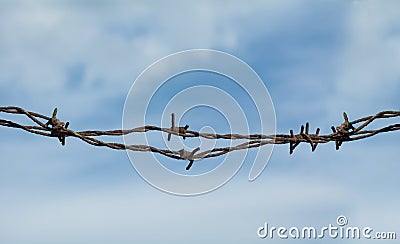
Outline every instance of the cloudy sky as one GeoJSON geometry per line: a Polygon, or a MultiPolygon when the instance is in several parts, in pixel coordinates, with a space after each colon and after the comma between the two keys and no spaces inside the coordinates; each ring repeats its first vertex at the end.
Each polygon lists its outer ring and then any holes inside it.
{"type": "MultiPolygon", "coordinates": [[[[291,129],[297,130],[301,124],[310,121],[311,128],[320,127],[322,133],[329,133],[329,128],[342,122],[341,114],[345,110],[351,119],[385,110],[399,110],[400,78],[400,4],[396,1],[251,1],[246,3],[242,1],[196,2],[92,1],[0,1],[0,106],[14,105],[49,115],[58,106],[60,119],[71,122],[71,128],[76,130],[121,128],[124,103],[129,90],[140,73],[155,61],[175,52],[196,48],[210,48],[232,54],[249,64],[261,78],[268,89],[275,107],[277,132],[286,133],[291,129]]],[[[0,243],[202,243],[207,242],[230,243],[282,243],[280,239],[262,240],[257,237],[256,230],[266,222],[274,226],[324,226],[335,224],[337,216],[345,215],[352,226],[369,226],[378,231],[397,231],[399,238],[400,214],[398,149],[400,145],[398,133],[381,135],[362,141],[344,144],[340,151],[336,151],[333,144],[320,145],[313,154],[308,145],[300,145],[293,155],[289,155],[287,146],[276,146],[266,169],[255,182],[247,182],[251,161],[246,161],[239,174],[224,186],[210,193],[194,197],[181,197],[164,193],[147,184],[133,168],[126,152],[92,147],[74,139],[68,139],[65,148],[56,139],[39,137],[9,128],[0,128],[0,243]]],[[[1,114],[1,118],[27,122],[17,117],[1,114]]],[[[314,243],[332,243],[336,240],[324,239],[314,243]]],[[[214,130],[223,129],[222,122],[214,125],[214,130]]],[[[363,241],[343,240],[344,244],[363,241]]],[[[166,93],[178,90],[174,86],[166,93]]],[[[190,123],[191,116],[184,121],[190,123]]]]}

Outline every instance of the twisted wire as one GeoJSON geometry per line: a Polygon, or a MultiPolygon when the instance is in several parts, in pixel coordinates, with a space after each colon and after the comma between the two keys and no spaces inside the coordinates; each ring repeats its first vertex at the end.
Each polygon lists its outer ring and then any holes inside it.
{"type": "Polygon", "coordinates": [[[343,113],[344,122],[340,125],[331,127],[332,133],[323,135],[319,134],[320,130],[318,127],[315,133],[310,133],[308,122],[300,127],[300,132],[296,135],[292,129],[289,134],[277,134],[273,135],[253,134],[248,135],[234,134],[221,134],[203,133],[196,131],[188,130],[189,126],[179,127],[175,126],[175,117],[173,113],[171,116],[171,128],[165,128],[149,125],[139,127],[126,130],[97,130],[75,131],[68,128],[69,122],[64,123],[57,118],[57,107],[54,111],[52,117],[29,111],[19,107],[13,106],[0,107],[0,113],[17,114],[24,115],[32,121],[35,125],[24,125],[8,120],[0,119],[0,126],[15,128],[23,130],[38,135],[50,137],[57,137],[63,146],[67,137],[75,137],[91,145],[96,146],[106,147],[117,150],[128,150],[144,152],[152,152],[160,154],[170,158],[181,160],[189,160],[189,165],[185,168],[189,170],[195,159],[217,157],[235,151],[260,147],[266,145],[274,144],[278,145],[285,144],[289,144],[289,151],[291,155],[297,146],[302,143],[309,143],[313,152],[316,149],[317,145],[323,143],[334,142],[338,151],[343,142],[355,141],[374,136],[381,133],[397,131],[400,130],[400,123],[392,124],[376,129],[367,129],[365,128],[378,119],[400,118],[400,111],[383,111],[373,115],[349,121],[346,113],[343,113]],[[161,149],[148,145],[127,145],[120,143],[110,142],[106,142],[96,138],[100,136],[121,136],[136,133],[145,133],[151,131],[158,131],[168,134],[168,141],[173,135],[185,138],[199,137],[216,140],[218,139],[233,140],[247,140],[246,142],[227,147],[218,147],[203,151],[197,148],[190,152],[183,149],[177,151],[166,149],[161,149]]]}

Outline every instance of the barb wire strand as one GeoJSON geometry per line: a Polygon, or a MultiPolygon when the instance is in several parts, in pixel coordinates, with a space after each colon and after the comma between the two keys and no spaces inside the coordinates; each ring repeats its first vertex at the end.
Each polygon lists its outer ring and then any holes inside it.
{"type": "Polygon", "coordinates": [[[188,130],[189,126],[180,127],[175,124],[175,115],[171,114],[171,128],[165,128],[149,125],[139,127],[126,130],[107,130],[103,131],[99,130],[75,131],[68,128],[69,122],[64,123],[56,117],[57,113],[57,107],[54,111],[52,117],[29,111],[19,107],[12,106],[0,107],[0,113],[17,114],[24,115],[37,125],[24,125],[4,119],[0,119],[0,126],[15,128],[20,129],[35,134],[48,137],[57,137],[64,146],[66,137],[75,137],[91,145],[96,146],[106,147],[117,150],[127,150],[158,153],[167,157],[180,160],[189,160],[189,165],[185,168],[189,170],[195,159],[217,157],[235,151],[261,147],[265,145],[276,144],[276,145],[289,144],[290,154],[292,154],[297,146],[301,143],[309,143],[313,152],[320,143],[334,142],[338,151],[343,142],[354,141],[371,137],[381,133],[391,132],[400,130],[400,124],[397,123],[373,130],[366,130],[365,128],[376,120],[381,119],[396,118],[400,118],[400,111],[383,111],[373,115],[349,121],[346,113],[343,113],[344,122],[340,125],[336,127],[332,126],[332,134],[320,135],[320,128],[317,128],[315,134],[309,134],[310,127],[308,121],[305,125],[301,125],[300,133],[295,135],[292,129],[289,134],[278,134],[272,135],[252,134],[248,135],[234,134],[223,134],[201,133],[197,131],[188,130]],[[248,140],[248,141],[231,147],[215,148],[199,152],[201,148],[197,148],[190,152],[184,151],[184,149],[177,151],[156,148],[150,145],[126,145],[119,143],[111,142],[107,142],[94,138],[102,136],[122,136],[137,133],[145,133],[150,131],[158,131],[168,134],[168,140],[174,135],[184,138],[199,137],[215,140],[219,139],[230,140],[248,140]],[[45,123],[39,120],[45,120],[45,123]]]}

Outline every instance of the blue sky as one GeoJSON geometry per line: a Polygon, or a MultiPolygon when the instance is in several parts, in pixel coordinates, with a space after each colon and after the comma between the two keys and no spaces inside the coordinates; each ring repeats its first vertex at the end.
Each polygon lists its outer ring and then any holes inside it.
{"type": "MultiPolygon", "coordinates": [[[[146,67],[160,58],[175,52],[195,48],[212,48],[230,53],[248,63],[260,76],[268,88],[275,106],[278,132],[286,133],[291,129],[297,130],[301,124],[310,121],[311,128],[320,127],[323,133],[329,133],[330,126],[341,123],[341,113],[346,111],[351,119],[385,110],[399,110],[400,78],[400,18],[398,1],[253,1],[248,3],[236,1],[205,2],[85,1],[0,1],[0,106],[14,105],[48,115],[58,106],[60,119],[72,122],[70,127],[77,130],[121,128],[124,101],[133,81],[146,67]]],[[[61,147],[56,139],[43,138],[8,128],[0,128],[1,159],[0,164],[0,243],[202,243],[206,242],[233,243],[280,243],[280,240],[259,240],[256,229],[267,222],[275,226],[333,225],[338,215],[346,215],[352,225],[370,226],[379,231],[398,231],[400,224],[399,195],[398,133],[380,135],[363,141],[344,144],[340,151],[336,151],[333,144],[322,145],[312,154],[308,145],[300,145],[293,155],[289,155],[287,146],[276,146],[267,168],[255,182],[249,183],[247,178],[251,163],[247,162],[236,177],[221,188],[211,193],[195,197],[179,197],[164,193],[150,186],[134,171],[125,152],[92,147],[74,139],[67,139],[66,147],[61,147]]],[[[335,242],[328,239],[314,241],[318,243],[335,242]]],[[[2,118],[16,118],[1,114],[2,118]]],[[[348,240],[343,243],[358,243],[348,240]]]]}

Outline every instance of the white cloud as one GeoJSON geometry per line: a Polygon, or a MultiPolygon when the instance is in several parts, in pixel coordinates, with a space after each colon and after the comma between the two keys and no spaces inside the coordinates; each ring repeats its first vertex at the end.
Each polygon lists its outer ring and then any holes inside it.
{"type": "MultiPolygon", "coordinates": [[[[312,206],[342,204],[348,193],[344,190],[344,186],[319,184],[311,179],[304,181],[304,176],[296,177],[284,176],[269,179],[267,185],[259,183],[244,186],[237,183],[231,183],[217,192],[193,198],[179,197],[168,195],[155,190],[148,185],[138,184],[138,189],[127,182],[123,185],[116,185],[88,192],[78,188],[76,192],[61,193],[52,196],[40,194],[24,204],[15,206],[0,203],[3,209],[9,209],[2,216],[1,227],[4,233],[0,239],[8,243],[30,241],[48,243],[56,240],[62,243],[86,243],[86,238],[99,243],[105,243],[112,240],[124,243],[131,241],[162,241],[168,243],[181,243],[190,241],[194,242],[208,239],[212,233],[214,239],[224,243],[231,239],[244,241],[252,240],[257,241],[256,230],[265,220],[277,224],[297,224],[298,219],[306,219],[309,211],[301,211],[312,206]],[[325,189],[342,193],[333,195],[325,189]],[[292,204],[292,199],[297,199],[297,205],[292,204]]],[[[322,216],[316,216],[308,221],[332,221],[322,216]]],[[[21,200],[26,198],[20,196],[21,200]]]]}
{"type": "Polygon", "coordinates": [[[338,67],[334,85],[334,91],[333,95],[330,99],[330,106],[337,108],[348,109],[359,113],[363,113],[385,109],[395,109],[398,105],[395,98],[400,90],[400,70],[397,68],[400,61],[400,36],[399,32],[400,24],[400,19],[397,10],[400,6],[397,2],[358,1],[354,3],[350,8],[348,14],[348,30],[344,38],[344,47],[342,52],[338,59],[338,67]]]}
{"type": "MultiPolygon", "coordinates": [[[[191,198],[174,196],[159,192],[143,182],[134,185],[129,181],[98,188],[86,188],[78,187],[65,192],[61,191],[52,195],[40,193],[23,195],[7,195],[20,203],[7,202],[0,203],[2,209],[8,209],[2,215],[2,219],[0,223],[3,233],[0,239],[7,243],[28,242],[52,243],[56,240],[60,243],[84,243],[88,240],[100,243],[106,243],[112,240],[121,243],[136,241],[175,243],[200,242],[211,239],[225,244],[232,240],[254,243],[258,241],[255,230],[266,221],[275,226],[323,226],[334,223],[338,214],[346,214],[352,225],[368,225],[381,230],[392,230],[395,225],[385,222],[385,216],[392,215],[397,210],[393,204],[390,208],[379,210],[379,214],[368,214],[373,206],[380,207],[380,199],[371,199],[367,189],[356,194],[357,188],[344,181],[339,182],[328,176],[323,181],[318,174],[281,173],[263,178],[250,184],[242,179],[232,181],[222,188],[209,194],[191,198]]],[[[397,201],[397,197],[391,200],[397,201]]]]}
{"type": "MultiPolygon", "coordinates": [[[[201,239],[210,241],[206,235],[214,235],[216,239],[247,242],[257,241],[255,231],[263,221],[275,221],[285,225],[300,223],[306,224],[321,223],[325,224],[340,211],[352,213],[355,220],[368,223],[376,221],[383,230],[386,216],[395,216],[398,199],[389,191],[398,183],[395,177],[398,167],[395,161],[398,147],[364,142],[343,145],[342,151],[335,152],[333,145],[319,147],[315,154],[298,150],[292,158],[287,157],[287,148],[276,147],[277,155],[261,177],[254,183],[248,183],[246,171],[239,184],[234,180],[216,192],[195,198],[181,198],[161,193],[141,181],[138,175],[130,175],[119,163],[127,164],[128,160],[124,154],[119,158],[106,149],[92,149],[82,142],[71,143],[68,139],[66,148],[61,148],[56,139],[43,138],[49,145],[44,148],[40,141],[30,139],[33,135],[2,139],[0,191],[6,200],[1,202],[0,241],[10,243],[17,238],[23,242],[61,242],[127,242],[132,239],[173,241],[201,239]],[[97,176],[92,173],[112,161],[118,177],[110,177],[111,166],[97,176]],[[378,198],[371,195],[365,185],[385,188],[378,198]],[[48,160],[39,167],[26,168],[21,172],[20,167],[30,167],[30,161],[48,160]],[[394,201],[389,207],[380,210],[380,215],[371,212],[384,205],[388,199],[394,201]],[[4,182],[37,182],[37,185],[4,184],[4,182]],[[52,187],[56,182],[60,188],[55,196],[52,187]],[[75,185],[87,180],[93,184],[75,185]],[[104,184],[119,180],[107,188],[104,184]],[[130,182],[131,176],[139,182],[130,182]],[[66,181],[74,185],[63,185],[66,181]]],[[[0,99],[1,103],[17,103],[36,111],[50,114],[54,106],[61,106],[60,115],[74,123],[74,119],[87,118],[91,124],[89,117],[112,112],[116,106],[103,108],[104,103],[126,94],[132,82],[141,71],[157,59],[173,52],[191,48],[220,47],[233,50],[252,38],[240,36],[243,27],[256,38],[267,38],[272,31],[285,31],[299,16],[293,15],[299,6],[283,1],[254,4],[229,2],[188,4],[180,8],[163,3],[153,4],[126,2],[120,4],[91,2],[83,4],[65,2],[61,4],[48,3],[42,5],[24,2],[1,10],[0,21],[0,92],[8,91],[0,99]],[[66,89],[66,73],[68,68],[77,63],[85,65],[83,82],[70,90],[66,89]],[[243,20],[248,20],[252,24],[239,25],[243,20]],[[262,16],[269,16],[267,23],[262,21],[262,16]]],[[[334,87],[329,95],[321,83],[316,84],[326,101],[314,101],[301,93],[287,110],[286,118],[292,119],[292,110],[301,111],[301,101],[316,103],[315,107],[330,110],[333,118],[340,121],[339,115],[345,110],[364,115],[399,104],[384,99],[397,98],[399,89],[399,73],[397,65],[400,60],[397,8],[386,2],[358,2],[348,11],[348,33],[343,38],[343,48],[335,59],[339,60],[334,76],[326,85],[334,87]]],[[[304,75],[303,79],[314,79],[308,84],[314,84],[319,77],[304,75]]],[[[287,96],[281,92],[271,97],[287,96]]],[[[330,123],[330,118],[325,118],[324,123],[330,123]]]]}
{"type": "Polygon", "coordinates": [[[173,52],[193,48],[221,47],[234,48],[236,44],[236,33],[230,18],[243,10],[237,5],[207,3],[187,4],[180,2],[171,5],[166,3],[150,4],[131,2],[116,3],[112,5],[105,3],[91,5],[65,2],[59,4],[44,2],[39,3],[18,2],[8,6],[1,16],[0,34],[2,38],[0,42],[0,63],[1,67],[0,78],[0,87],[8,92],[9,96],[5,103],[29,105],[38,110],[46,110],[49,106],[49,99],[55,105],[63,106],[65,110],[80,107],[79,111],[74,111],[77,116],[102,109],[99,105],[109,98],[124,97],[135,78],[150,64],[160,58],[173,52]],[[67,85],[68,69],[77,64],[83,65],[83,79],[69,90],[67,85]]]}

